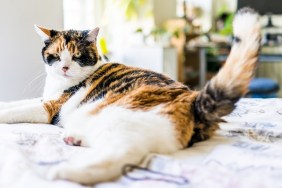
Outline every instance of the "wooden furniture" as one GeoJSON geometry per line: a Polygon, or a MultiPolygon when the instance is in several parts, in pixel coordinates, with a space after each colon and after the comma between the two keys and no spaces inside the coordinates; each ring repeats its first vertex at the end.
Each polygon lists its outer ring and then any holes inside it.
{"type": "MultiPolygon", "coordinates": [[[[220,61],[222,62],[227,60],[228,54],[219,54],[215,56],[207,56],[207,47],[205,46],[201,47],[197,47],[199,48],[199,68],[200,66],[199,73],[200,77],[199,78],[200,88],[204,87],[204,85],[206,84],[207,78],[206,80],[207,68],[207,63],[211,61],[220,61]]],[[[259,62],[266,62],[271,63],[278,62],[282,62],[282,54],[267,54],[261,53],[259,57],[259,62]]]]}

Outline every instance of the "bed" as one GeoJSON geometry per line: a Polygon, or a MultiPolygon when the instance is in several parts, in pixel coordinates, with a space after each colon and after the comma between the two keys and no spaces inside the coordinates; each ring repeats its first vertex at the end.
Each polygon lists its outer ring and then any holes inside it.
{"type": "MultiPolygon", "coordinates": [[[[237,104],[236,110],[231,114],[224,118],[227,122],[220,125],[221,129],[217,131],[216,135],[210,140],[196,144],[192,147],[167,156],[153,154],[147,157],[141,166],[126,165],[123,169],[123,176],[117,180],[113,182],[102,183],[95,186],[99,188],[120,187],[174,187],[211,187],[215,188],[230,187],[272,187],[282,187],[282,99],[241,99],[237,104]]],[[[51,181],[44,179],[42,174],[51,167],[69,159],[76,155],[80,155],[87,154],[88,148],[69,146],[62,141],[61,136],[64,130],[58,126],[39,124],[0,124],[0,187],[38,187],[43,188],[51,187],[80,188],[85,186],[63,180],[51,181]]]]}

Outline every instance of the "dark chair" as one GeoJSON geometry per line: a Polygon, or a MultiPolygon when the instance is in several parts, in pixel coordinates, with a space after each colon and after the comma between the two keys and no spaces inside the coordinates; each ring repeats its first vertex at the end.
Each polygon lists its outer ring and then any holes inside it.
{"type": "Polygon", "coordinates": [[[277,94],[280,88],[279,89],[279,85],[277,81],[267,78],[254,78],[251,82],[249,86],[249,92],[247,96],[253,98],[276,98],[278,97],[277,94]]]}

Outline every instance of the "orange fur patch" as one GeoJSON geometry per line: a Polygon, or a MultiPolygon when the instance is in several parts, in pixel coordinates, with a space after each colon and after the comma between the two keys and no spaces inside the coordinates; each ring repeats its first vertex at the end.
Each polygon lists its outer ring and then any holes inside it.
{"type": "Polygon", "coordinates": [[[165,105],[165,107],[161,110],[161,114],[162,114],[170,118],[174,125],[177,134],[177,138],[183,147],[187,147],[188,144],[194,132],[193,131],[195,126],[194,115],[192,105],[194,101],[198,94],[197,92],[185,92],[183,93],[178,96],[173,100],[165,105]]]}
{"type": "Polygon", "coordinates": [[[60,110],[63,104],[70,98],[70,94],[64,94],[57,100],[52,100],[48,101],[43,104],[44,109],[47,111],[48,115],[48,122],[51,123],[51,122],[54,117],[60,110]]]}
{"type": "Polygon", "coordinates": [[[45,52],[44,50],[44,55],[45,57],[49,55],[50,54],[58,54],[62,51],[64,50],[65,46],[65,44],[63,36],[60,36],[56,38],[48,48],[45,52]]]}

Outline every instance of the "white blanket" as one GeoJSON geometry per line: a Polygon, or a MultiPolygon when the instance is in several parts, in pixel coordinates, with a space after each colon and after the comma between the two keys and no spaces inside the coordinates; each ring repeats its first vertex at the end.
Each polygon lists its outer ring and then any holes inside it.
{"type": "MultiPolygon", "coordinates": [[[[168,156],[163,156],[155,155],[148,157],[145,163],[146,169],[135,170],[115,182],[104,183],[96,186],[101,188],[116,187],[221,187],[282,187],[282,99],[269,99],[265,100],[251,99],[242,99],[237,105],[235,112],[224,118],[229,122],[221,124],[221,130],[218,131],[215,137],[207,141],[196,144],[192,147],[168,156]]],[[[76,155],[86,155],[90,148],[74,147],[65,145],[61,138],[63,129],[52,125],[34,124],[0,124],[0,188],[21,187],[38,187],[42,188],[53,187],[64,187],[68,188],[85,187],[78,184],[62,180],[54,181],[45,180],[42,175],[49,168],[65,160],[69,160],[76,155]]]]}

